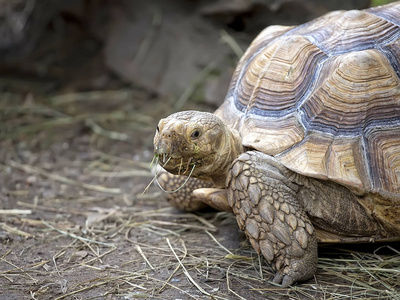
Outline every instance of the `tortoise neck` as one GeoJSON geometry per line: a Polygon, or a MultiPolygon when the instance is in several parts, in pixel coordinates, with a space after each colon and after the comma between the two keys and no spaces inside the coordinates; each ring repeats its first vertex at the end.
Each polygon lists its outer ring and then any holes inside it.
{"type": "Polygon", "coordinates": [[[227,133],[224,138],[226,139],[223,148],[219,154],[215,161],[214,167],[214,171],[210,177],[211,180],[216,187],[226,187],[226,180],[227,176],[232,164],[233,160],[237,158],[240,154],[244,152],[244,147],[242,146],[241,139],[239,133],[235,129],[231,130],[232,129],[227,128],[227,133]]]}

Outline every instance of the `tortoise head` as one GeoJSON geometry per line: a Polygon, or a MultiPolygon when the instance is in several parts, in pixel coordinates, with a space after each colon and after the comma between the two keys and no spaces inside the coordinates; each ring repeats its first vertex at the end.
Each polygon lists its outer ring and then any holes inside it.
{"type": "Polygon", "coordinates": [[[155,155],[159,158],[159,162],[168,172],[178,175],[184,175],[188,176],[192,171],[192,176],[205,180],[214,182],[217,186],[224,186],[227,173],[231,163],[238,154],[242,152],[242,147],[237,133],[230,130],[221,119],[210,113],[194,111],[184,111],[173,114],[159,122],[154,139],[155,155]]]}

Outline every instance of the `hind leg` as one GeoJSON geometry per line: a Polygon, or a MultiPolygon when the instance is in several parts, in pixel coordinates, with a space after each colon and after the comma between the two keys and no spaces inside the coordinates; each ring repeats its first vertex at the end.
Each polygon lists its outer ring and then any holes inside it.
{"type": "Polygon", "coordinates": [[[198,199],[193,193],[194,190],[204,188],[209,188],[213,186],[210,182],[208,182],[192,177],[185,183],[188,177],[180,175],[174,175],[162,169],[158,177],[158,181],[162,188],[167,191],[173,191],[177,189],[182,186],[177,192],[172,193],[168,193],[166,197],[168,202],[173,206],[181,210],[190,212],[200,210],[209,206],[198,199]]]}

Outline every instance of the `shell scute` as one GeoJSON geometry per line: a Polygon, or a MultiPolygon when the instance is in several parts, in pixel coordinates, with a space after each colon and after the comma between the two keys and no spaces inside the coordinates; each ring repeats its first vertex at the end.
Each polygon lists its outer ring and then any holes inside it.
{"type": "Polygon", "coordinates": [[[399,2],[391,5],[359,11],[333,12],[296,28],[278,27],[265,30],[255,40],[239,63],[232,80],[225,102],[216,112],[228,125],[238,130],[245,146],[274,156],[288,168],[298,173],[317,178],[332,180],[348,187],[358,194],[373,192],[400,199],[400,6],[399,2]]]}

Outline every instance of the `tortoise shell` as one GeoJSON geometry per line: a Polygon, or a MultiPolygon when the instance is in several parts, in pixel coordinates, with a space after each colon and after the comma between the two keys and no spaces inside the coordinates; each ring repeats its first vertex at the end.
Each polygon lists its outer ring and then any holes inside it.
{"type": "Polygon", "coordinates": [[[378,193],[386,199],[400,201],[400,2],[389,5],[358,11],[338,11],[329,13],[313,21],[297,27],[272,26],[267,28],[258,35],[241,59],[235,71],[224,103],[216,112],[229,126],[237,129],[241,136],[244,146],[258,150],[275,157],[288,168],[298,173],[315,178],[328,179],[346,186],[359,195],[371,192],[378,193]]]}

